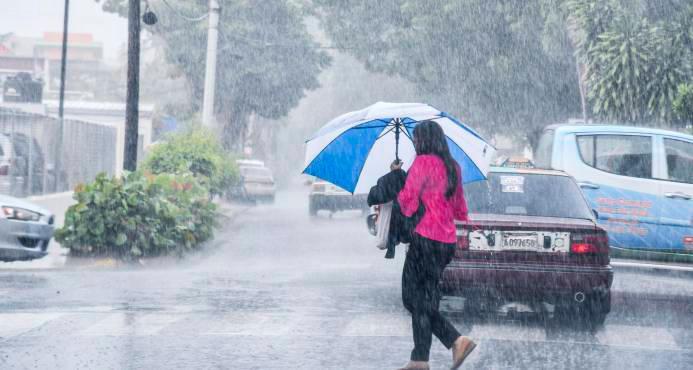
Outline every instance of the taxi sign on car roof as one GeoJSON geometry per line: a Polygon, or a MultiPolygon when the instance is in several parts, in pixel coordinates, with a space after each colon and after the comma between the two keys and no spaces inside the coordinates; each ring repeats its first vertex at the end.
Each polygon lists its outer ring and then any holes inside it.
{"type": "Polygon", "coordinates": [[[500,167],[513,168],[520,168],[531,169],[535,168],[534,163],[530,160],[526,158],[522,157],[500,157],[496,165],[500,167]]]}

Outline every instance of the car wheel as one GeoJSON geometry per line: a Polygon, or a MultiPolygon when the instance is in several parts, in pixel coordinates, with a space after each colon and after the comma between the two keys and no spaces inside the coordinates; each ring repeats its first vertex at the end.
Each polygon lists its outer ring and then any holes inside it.
{"type": "Polygon", "coordinates": [[[595,328],[602,327],[611,308],[610,291],[606,292],[594,292],[589,295],[583,304],[582,311],[585,320],[595,328]]]}
{"type": "Polygon", "coordinates": [[[313,217],[317,216],[318,208],[316,203],[311,199],[309,202],[309,214],[312,218],[313,217]]]}

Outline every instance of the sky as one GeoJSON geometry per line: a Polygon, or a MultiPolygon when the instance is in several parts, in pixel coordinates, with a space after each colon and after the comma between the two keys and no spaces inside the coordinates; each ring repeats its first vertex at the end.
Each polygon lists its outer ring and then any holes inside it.
{"type": "MultiPolygon", "coordinates": [[[[0,34],[12,32],[20,36],[41,37],[44,31],[62,32],[64,8],[64,0],[0,0],[0,34]]],[[[101,11],[101,5],[94,0],[70,0],[69,32],[89,33],[93,34],[95,41],[103,43],[104,49],[104,56],[107,62],[115,62],[121,50],[126,47],[127,39],[127,20],[111,13],[101,11]]]]}

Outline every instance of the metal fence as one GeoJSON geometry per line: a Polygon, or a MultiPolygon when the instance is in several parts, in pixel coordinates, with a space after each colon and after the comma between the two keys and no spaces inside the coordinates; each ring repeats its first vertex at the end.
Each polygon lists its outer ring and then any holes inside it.
{"type": "Polygon", "coordinates": [[[26,196],[63,191],[74,188],[77,184],[90,181],[101,171],[113,176],[116,166],[116,153],[117,131],[116,127],[70,119],[65,119],[61,129],[60,119],[54,117],[8,109],[0,108],[0,193],[15,196],[26,196]],[[62,151],[58,148],[62,136],[62,151]],[[56,162],[59,154],[61,160],[56,162]]]}

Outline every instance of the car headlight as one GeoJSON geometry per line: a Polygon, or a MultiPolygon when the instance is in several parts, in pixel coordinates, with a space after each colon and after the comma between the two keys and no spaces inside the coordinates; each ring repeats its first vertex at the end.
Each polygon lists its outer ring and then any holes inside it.
{"type": "Polygon", "coordinates": [[[5,218],[13,220],[30,221],[39,221],[42,214],[21,208],[4,206],[2,208],[3,214],[5,218]]]}

